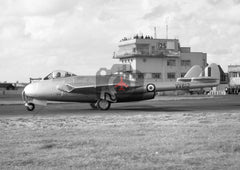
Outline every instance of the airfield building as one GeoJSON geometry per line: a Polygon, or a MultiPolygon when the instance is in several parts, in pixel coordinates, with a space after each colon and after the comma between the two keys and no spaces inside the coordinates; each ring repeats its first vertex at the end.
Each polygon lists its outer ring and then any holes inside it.
{"type": "Polygon", "coordinates": [[[137,74],[138,78],[153,79],[156,81],[175,81],[179,77],[183,77],[190,68],[194,65],[198,65],[204,69],[207,64],[207,54],[202,52],[191,52],[191,47],[181,47],[178,39],[155,39],[149,36],[145,37],[135,37],[131,39],[125,38],[119,42],[118,51],[114,54],[113,58],[119,60],[123,64],[130,64],[133,72],[139,71],[141,73],[137,74]]]}
{"type": "Polygon", "coordinates": [[[240,94],[240,65],[229,65],[228,68],[228,77],[229,81],[228,84],[227,93],[232,94],[240,94]]]}

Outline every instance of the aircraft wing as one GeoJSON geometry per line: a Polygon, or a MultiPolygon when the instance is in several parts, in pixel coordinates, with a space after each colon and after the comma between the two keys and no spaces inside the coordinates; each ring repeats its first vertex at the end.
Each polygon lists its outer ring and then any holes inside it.
{"type": "Polygon", "coordinates": [[[58,87],[58,90],[69,93],[74,93],[89,94],[87,93],[92,92],[96,90],[96,86],[80,86],[76,87],[70,84],[66,84],[58,87]]]}
{"type": "Polygon", "coordinates": [[[106,85],[108,84],[104,85],[94,85],[80,86],[76,86],[69,84],[65,84],[67,85],[64,85],[58,88],[58,90],[63,91],[69,93],[87,94],[94,92],[96,92],[97,87],[98,88],[104,88],[111,87],[115,86],[112,84],[106,85]]]}
{"type": "MultiPolygon", "coordinates": [[[[58,89],[58,90],[69,93],[83,94],[96,93],[98,88],[102,90],[103,89],[107,90],[111,90],[115,88],[116,84],[105,84],[95,85],[79,86],[75,86],[70,84],[66,84],[66,85],[59,86],[58,89]]],[[[128,90],[137,89],[135,88],[141,87],[143,87],[138,85],[136,86],[128,86],[128,90]]]]}

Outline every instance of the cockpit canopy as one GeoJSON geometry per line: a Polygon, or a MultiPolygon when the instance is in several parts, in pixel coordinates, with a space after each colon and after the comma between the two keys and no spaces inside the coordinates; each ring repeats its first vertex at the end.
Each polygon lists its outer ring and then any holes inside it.
{"type": "Polygon", "coordinates": [[[77,75],[66,71],[61,70],[57,70],[55,71],[54,71],[46,76],[43,80],[47,80],[61,78],[70,77],[75,76],[77,75]]]}

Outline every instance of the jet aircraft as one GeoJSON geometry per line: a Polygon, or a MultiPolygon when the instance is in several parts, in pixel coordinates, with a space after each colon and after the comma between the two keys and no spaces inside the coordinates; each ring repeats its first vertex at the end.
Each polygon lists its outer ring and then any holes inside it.
{"type": "Polygon", "coordinates": [[[134,78],[131,76],[127,76],[123,74],[119,74],[90,76],[78,76],[72,73],[64,71],[54,71],[39,81],[32,82],[25,87],[22,93],[22,97],[28,111],[33,111],[35,107],[35,104],[46,105],[48,101],[73,102],[81,102],[90,103],[90,106],[95,109],[108,110],[112,103],[121,102],[139,101],[144,100],[153,99],[157,92],[166,91],[183,90],[187,90],[196,88],[213,87],[217,86],[219,84],[220,74],[218,66],[215,64],[210,64],[201,74],[201,70],[200,66],[194,66],[188,71],[184,77],[176,79],[178,81],[166,82],[134,78]]]}

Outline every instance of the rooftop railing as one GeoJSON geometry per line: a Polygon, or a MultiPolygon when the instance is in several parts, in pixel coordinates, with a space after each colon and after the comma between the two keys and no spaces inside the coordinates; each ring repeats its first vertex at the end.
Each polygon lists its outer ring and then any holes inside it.
{"type": "Polygon", "coordinates": [[[162,57],[160,56],[165,57],[171,56],[174,57],[178,57],[180,56],[180,52],[179,51],[175,52],[177,51],[164,50],[166,51],[150,51],[152,52],[146,51],[138,51],[140,50],[133,52],[122,52],[114,53],[113,59],[114,58],[122,58],[127,57],[142,56],[157,56],[162,57]]]}

